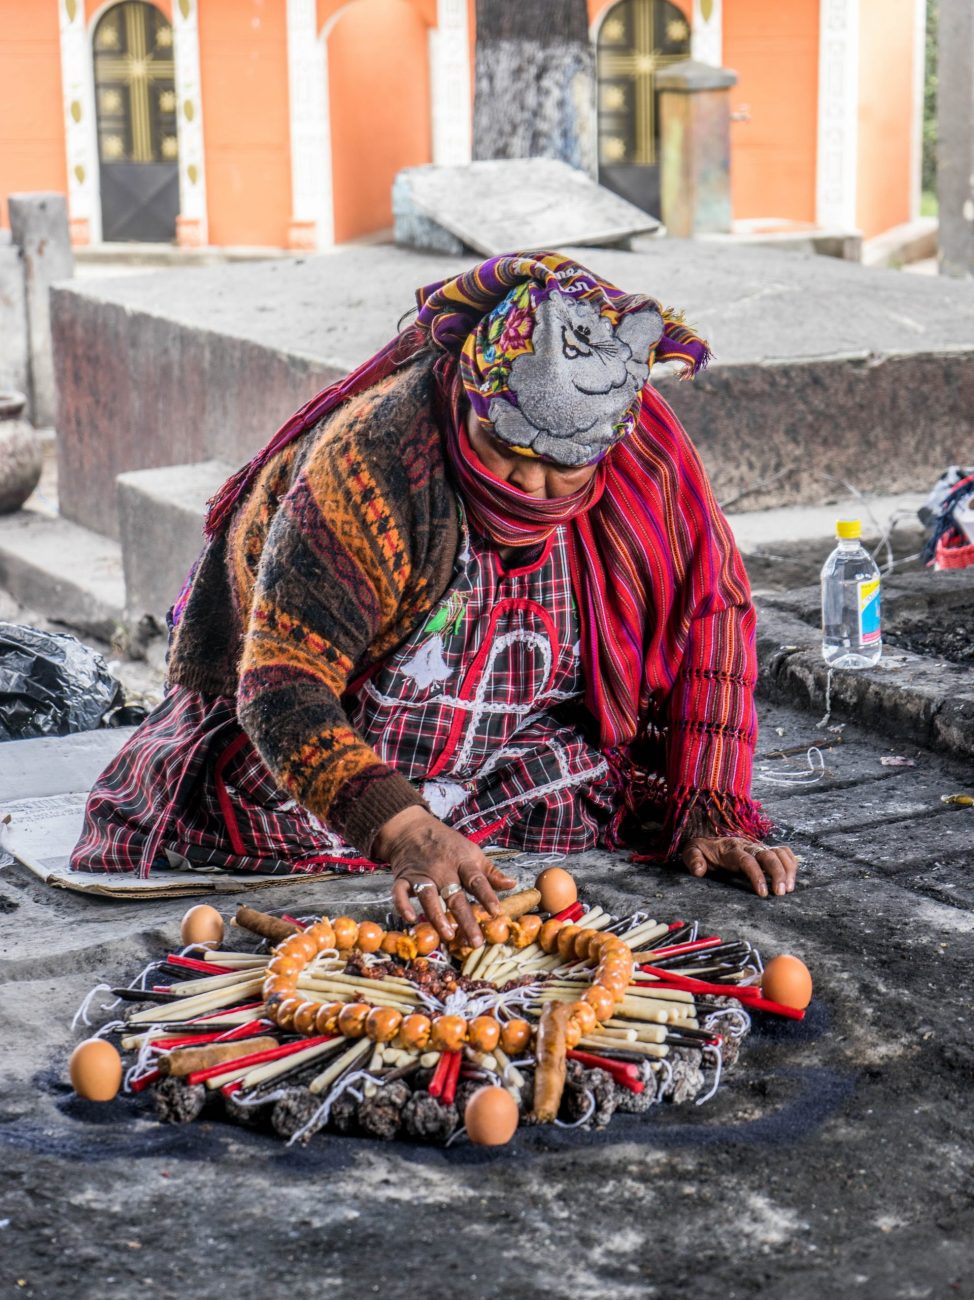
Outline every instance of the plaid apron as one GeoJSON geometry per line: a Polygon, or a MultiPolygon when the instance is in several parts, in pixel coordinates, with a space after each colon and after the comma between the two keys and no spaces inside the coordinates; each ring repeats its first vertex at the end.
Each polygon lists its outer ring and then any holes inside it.
{"type": "MultiPolygon", "coordinates": [[[[471,537],[464,521],[453,584],[422,626],[345,703],[351,723],[388,764],[416,783],[434,814],[476,842],[533,852],[576,852],[595,846],[618,800],[616,782],[603,755],[569,720],[583,693],[578,621],[563,530],[559,528],[528,564],[504,570],[495,550],[471,537]]],[[[153,866],[284,874],[375,868],[280,789],[237,721],[234,701],[176,686],[130,739],[96,783],[87,802],[83,834],[72,856],[72,867],[84,871],[150,871],[153,866]]]]}

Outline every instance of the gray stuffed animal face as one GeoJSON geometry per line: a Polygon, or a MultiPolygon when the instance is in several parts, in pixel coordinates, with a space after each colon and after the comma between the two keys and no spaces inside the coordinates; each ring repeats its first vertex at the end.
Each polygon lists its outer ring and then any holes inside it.
{"type": "Polygon", "coordinates": [[[663,332],[662,316],[654,306],[624,316],[616,327],[593,304],[556,291],[538,305],[530,351],[515,357],[507,385],[516,397],[517,407],[500,396],[490,401],[489,416],[496,437],[509,445],[527,448],[562,465],[574,467],[590,463],[618,439],[618,428],[648,377],[648,358],[663,332]]]}

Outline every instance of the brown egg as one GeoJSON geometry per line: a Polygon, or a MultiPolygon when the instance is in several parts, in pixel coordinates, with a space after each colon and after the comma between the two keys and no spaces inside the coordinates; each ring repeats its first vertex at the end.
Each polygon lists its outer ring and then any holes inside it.
{"type": "Polygon", "coordinates": [[[225,930],[223,918],[215,908],[209,905],[202,904],[190,908],[183,916],[180,927],[181,940],[184,945],[209,943],[218,944],[223,940],[225,930]]]}
{"type": "Polygon", "coordinates": [[[72,1086],[77,1094],[87,1100],[101,1102],[110,1101],[117,1095],[122,1079],[122,1060],[116,1048],[102,1039],[93,1038],[78,1044],[69,1058],[69,1075],[72,1086]]]}
{"type": "Polygon", "coordinates": [[[394,1008],[385,1006],[381,1006],[372,1008],[366,1020],[366,1032],[369,1038],[376,1042],[383,1043],[392,1041],[398,1032],[403,1020],[402,1012],[394,1008]]]}
{"type": "Polygon", "coordinates": [[[359,924],[357,946],[364,953],[373,953],[379,950],[385,932],[376,922],[364,921],[359,924]]]}
{"type": "Polygon", "coordinates": [[[567,923],[554,919],[550,919],[543,924],[539,932],[538,942],[545,954],[554,954],[557,949],[557,937],[560,930],[567,923]]]}
{"type": "Polygon", "coordinates": [[[399,1044],[406,1049],[422,1051],[428,1046],[431,1030],[431,1021],[429,1017],[418,1013],[411,1013],[403,1019],[399,1032],[399,1044]]]}
{"type": "Polygon", "coordinates": [[[764,996],[771,1000],[796,1009],[804,1010],[811,1001],[813,989],[811,976],[807,968],[801,960],[791,955],[779,955],[772,959],[766,966],[761,979],[761,989],[764,996]]]}
{"type": "Polygon", "coordinates": [[[529,1022],[523,1019],[514,1019],[509,1021],[502,1027],[500,1038],[502,1050],[509,1056],[518,1056],[528,1047],[531,1037],[531,1026],[529,1022]]]}
{"type": "Polygon", "coordinates": [[[307,1035],[313,1032],[316,1022],[316,1017],[319,1005],[316,1001],[303,1001],[294,1014],[293,1021],[293,1027],[296,1033],[307,1035]]]}
{"type": "Polygon", "coordinates": [[[439,935],[433,926],[427,922],[421,922],[412,929],[412,935],[419,955],[425,956],[434,951],[440,943],[439,935]]]}
{"type": "Polygon", "coordinates": [[[338,1018],[338,1030],[347,1037],[358,1038],[362,1037],[365,1033],[366,1020],[372,1008],[368,1003],[350,1003],[343,1007],[338,1018]]]}
{"type": "Polygon", "coordinates": [[[484,1015],[475,1018],[470,1024],[468,1030],[468,1041],[470,1046],[478,1051],[487,1053],[492,1052],[499,1042],[500,1034],[500,1026],[495,1018],[491,1016],[484,1015]]]}
{"type": "Polygon", "coordinates": [[[355,947],[359,925],[353,918],[346,916],[341,916],[334,919],[332,924],[335,934],[337,948],[341,951],[347,951],[355,947]]]}
{"type": "Polygon", "coordinates": [[[540,873],[534,885],[541,892],[541,910],[552,914],[560,912],[577,901],[578,894],[576,884],[572,876],[562,868],[550,867],[540,873]]]}
{"type": "Polygon", "coordinates": [[[463,1045],[467,1032],[467,1022],[463,1017],[452,1015],[439,1015],[433,1019],[430,1044],[433,1049],[443,1051],[458,1051],[463,1045]]]}
{"type": "Polygon", "coordinates": [[[485,1085],[472,1094],[465,1108],[464,1122],[469,1140],[478,1145],[497,1146],[506,1144],[513,1136],[518,1126],[519,1118],[518,1106],[511,1094],[504,1088],[492,1085],[485,1085]]]}

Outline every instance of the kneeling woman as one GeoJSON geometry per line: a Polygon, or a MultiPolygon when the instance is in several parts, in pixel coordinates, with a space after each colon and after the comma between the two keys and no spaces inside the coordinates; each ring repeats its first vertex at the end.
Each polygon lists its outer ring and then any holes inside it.
{"type": "Polygon", "coordinates": [[[743,566],[695,451],[668,406],[646,382],[652,361],[677,359],[689,375],[707,360],[706,344],[652,299],[622,292],[555,253],[496,258],[453,280],[420,291],[417,320],[371,360],[304,406],[210,504],[205,548],[174,609],[167,695],[98,781],[71,865],[83,871],[140,870],[175,864],[268,872],[302,872],[383,862],[392,866],[395,907],[411,923],[418,902],[446,938],[459,926],[479,944],[468,894],[495,911],[495,889],[512,885],[479,846],[566,853],[626,845],[657,861],[677,854],[695,876],[717,866],[745,874],[758,894],[792,890],[797,863],[788,849],[762,845],[767,826],[749,795],[755,724],[754,614],[743,566]]]}

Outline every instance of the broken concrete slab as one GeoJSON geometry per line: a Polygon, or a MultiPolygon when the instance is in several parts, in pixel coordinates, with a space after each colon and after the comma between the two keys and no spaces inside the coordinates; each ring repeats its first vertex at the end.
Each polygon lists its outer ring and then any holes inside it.
{"type": "Polygon", "coordinates": [[[161,628],[165,626],[165,614],[177,596],[188,573],[203,547],[202,527],[207,503],[235,468],[216,460],[193,464],[129,472],[118,476],[117,495],[127,617],[131,624],[149,614],[161,628]]]}
{"type": "Polygon", "coordinates": [[[659,221],[566,163],[549,157],[479,161],[457,166],[429,165],[404,169],[395,178],[392,195],[396,242],[406,247],[458,255],[469,249],[488,257],[527,248],[555,249],[570,245],[591,246],[625,243],[630,237],[658,230],[659,221]]]}

